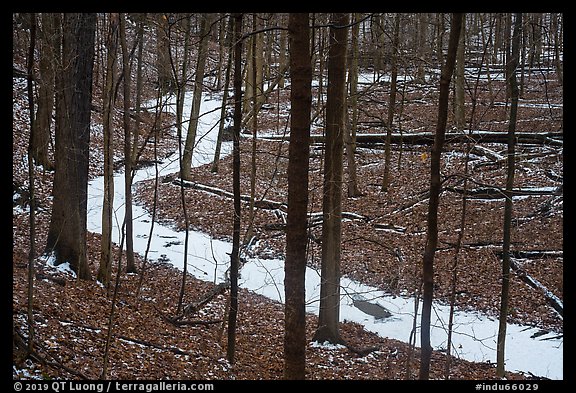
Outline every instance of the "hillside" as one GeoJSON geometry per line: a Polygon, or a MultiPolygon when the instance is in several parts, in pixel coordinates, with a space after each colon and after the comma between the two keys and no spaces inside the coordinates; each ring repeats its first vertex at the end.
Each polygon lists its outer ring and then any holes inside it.
{"type": "MultiPolygon", "coordinates": [[[[281,379],[283,370],[283,304],[243,287],[240,291],[235,364],[226,361],[226,321],[228,291],[190,271],[186,278],[184,304],[192,306],[195,312],[179,316],[176,310],[182,282],[181,262],[164,256],[173,247],[183,244],[166,238],[164,250],[155,250],[144,264],[144,253],[138,251],[139,274],[120,273],[107,378],[122,380],[240,380],[281,379]]],[[[355,147],[359,196],[343,198],[342,275],[397,298],[414,298],[418,293],[427,222],[430,152],[429,144],[392,144],[390,190],[381,191],[384,157],[383,143],[366,142],[355,147]]],[[[450,304],[453,280],[456,276],[454,304],[457,310],[475,312],[497,319],[499,309],[503,208],[501,193],[506,181],[505,144],[452,142],[449,136],[466,133],[450,128],[442,160],[443,189],[440,207],[439,245],[435,261],[434,298],[444,305],[450,304]],[[461,248],[457,248],[465,180],[469,191],[461,248]]],[[[53,171],[35,166],[36,218],[36,274],[34,287],[35,355],[25,360],[16,339],[13,345],[13,379],[100,379],[113,294],[96,281],[77,280],[71,271],[53,266],[42,253],[50,223],[53,171]]],[[[545,337],[563,337],[563,320],[552,300],[563,301],[563,146],[560,138],[540,143],[520,143],[517,147],[512,243],[513,259],[516,267],[511,284],[509,322],[537,329],[545,337]]],[[[256,165],[255,199],[261,202],[254,211],[253,237],[246,239],[242,260],[258,260],[265,269],[271,261],[283,258],[285,245],[285,210],[287,186],[289,95],[290,82],[269,96],[258,117],[258,137],[253,145],[251,128],[245,127],[241,144],[241,194],[250,195],[251,158],[254,153],[256,165]]],[[[185,228],[181,199],[184,194],[190,229],[224,241],[231,240],[233,210],[231,157],[223,153],[217,174],[206,164],[192,168],[192,181],[181,183],[176,172],[161,175],[157,185],[153,178],[133,184],[135,203],[150,215],[155,208],[156,221],[183,233],[185,228]]],[[[403,341],[375,334],[357,322],[342,321],[340,331],[350,347],[325,345],[311,341],[318,317],[310,312],[307,317],[306,379],[400,380],[417,378],[420,351],[403,341]]],[[[25,193],[28,186],[27,149],[30,131],[25,78],[13,77],[13,322],[16,336],[27,334],[27,275],[29,244],[29,205],[25,193]]],[[[535,134],[563,131],[563,89],[553,70],[526,70],[524,93],[520,101],[517,131],[535,134]]],[[[405,79],[398,133],[433,132],[437,114],[437,80],[431,77],[426,84],[405,79]]],[[[472,129],[485,132],[506,133],[508,105],[503,79],[493,78],[490,90],[482,80],[474,91],[475,107],[468,107],[472,129]]],[[[390,91],[386,80],[373,82],[372,70],[364,69],[358,135],[380,135],[387,130],[377,119],[390,91]]],[[[178,145],[173,114],[168,109],[160,115],[165,130],[155,150],[150,140],[143,147],[139,167],[153,168],[155,162],[165,164],[177,157],[178,145]]],[[[451,357],[450,380],[495,380],[495,366],[490,360],[471,362],[457,356],[451,357]]],[[[309,213],[322,213],[323,144],[317,141],[311,147],[309,213]]],[[[96,110],[92,114],[90,176],[93,180],[102,175],[102,114],[96,110]]],[[[320,271],[321,221],[310,219],[308,267],[320,271]]],[[[95,278],[100,256],[100,233],[90,232],[88,238],[89,265],[95,278]]],[[[445,379],[445,348],[433,352],[431,379],[445,379]]],[[[121,114],[115,113],[115,163],[123,163],[121,114]]],[[[510,369],[505,378],[517,380],[547,377],[510,369]]],[[[249,202],[243,202],[242,237],[248,230],[249,202]]],[[[94,108],[102,107],[100,86],[94,86],[94,108]]],[[[311,131],[321,140],[323,124],[316,118],[311,131]]],[[[205,93],[205,101],[221,98],[221,91],[205,93]]],[[[151,123],[143,123],[139,142],[149,133],[151,123]]],[[[149,85],[146,99],[153,100],[156,92],[149,85]]],[[[119,255],[119,242],[115,242],[114,255],[119,255]]]]}

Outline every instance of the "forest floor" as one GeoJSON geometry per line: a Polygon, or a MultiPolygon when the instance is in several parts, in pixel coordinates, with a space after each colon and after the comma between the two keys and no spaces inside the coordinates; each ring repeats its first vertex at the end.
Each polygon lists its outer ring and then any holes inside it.
{"type": "MultiPolygon", "coordinates": [[[[283,305],[241,288],[235,364],[228,364],[226,357],[226,329],[221,321],[226,319],[226,292],[216,296],[193,317],[197,324],[178,326],[165,317],[176,315],[182,273],[164,261],[149,262],[139,298],[135,296],[141,275],[122,273],[107,377],[114,379],[282,379],[283,362],[283,305]]],[[[363,195],[343,198],[343,211],[353,213],[342,224],[342,275],[400,296],[413,296],[417,290],[426,235],[430,146],[393,146],[390,190],[381,192],[384,155],[383,146],[357,146],[358,186],[363,195]]],[[[531,287],[520,278],[523,274],[534,278],[558,298],[563,299],[563,149],[553,146],[517,145],[518,155],[515,188],[553,187],[557,192],[514,198],[512,246],[520,272],[511,275],[510,321],[535,326],[545,331],[563,332],[563,320],[550,305],[543,291],[531,287]]],[[[80,281],[40,257],[36,261],[37,278],[34,295],[35,335],[38,359],[24,360],[14,350],[13,378],[100,378],[112,296],[96,281],[80,281]]],[[[454,191],[462,186],[466,145],[447,144],[442,163],[443,189],[439,213],[439,246],[435,261],[435,298],[448,303],[454,266],[457,278],[455,304],[458,309],[479,310],[491,316],[498,316],[500,288],[502,232],[504,198],[468,198],[462,244],[454,264],[462,207],[462,195],[454,191]]],[[[344,322],[340,325],[343,338],[356,348],[378,348],[364,356],[343,347],[324,346],[309,342],[307,354],[307,379],[413,379],[418,375],[419,348],[412,352],[408,344],[366,332],[358,323],[344,322]]],[[[517,132],[544,132],[562,130],[562,88],[551,74],[535,74],[527,83],[521,103],[517,132]]],[[[258,139],[256,143],[256,198],[286,203],[288,142],[258,139]]],[[[231,199],[192,188],[184,189],[191,227],[222,239],[231,238],[233,210],[231,199]]],[[[26,335],[27,263],[29,248],[28,210],[15,200],[13,214],[13,324],[20,333],[26,335]]],[[[437,92],[433,85],[410,84],[404,92],[404,106],[400,120],[403,131],[431,131],[435,128],[437,92]]],[[[264,258],[283,256],[285,240],[282,215],[273,209],[255,209],[253,228],[255,239],[244,252],[264,258]]],[[[21,188],[27,184],[26,151],[28,132],[24,82],[14,78],[13,155],[13,182],[21,188]]],[[[504,188],[506,180],[506,161],[470,154],[468,188],[490,185],[504,188]]],[[[467,113],[473,120],[471,129],[507,132],[507,113],[501,88],[493,106],[482,96],[475,113],[467,113]]],[[[45,242],[50,215],[52,172],[36,170],[37,213],[36,250],[38,255],[45,242]]],[[[179,186],[166,177],[159,183],[157,209],[159,219],[184,228],[179,186]]],[[[282,135],[287,121],[288,91],[282,91],[259,116],[259,133],[282,135]]],[[[207,165],[192,169],[193,181],[232,192],[231,157],[224,157],[216,174],[207,165]]],[[[472,362],[451,358],[450,379],[495,379],[495,364],[472,362]]],[[[322,212],[322,147],[316,144],[311,149],[310,176],[310,212],[322,212]]],[[[386,92],[384,82],[372,91],[372,101],[363,103],[359,133],[383,133],[386,128],[374,126],[366,113],[386,113],[373,102],[385,102],[386,92]]],[[[249,128],[241,144],[242,170],[241,193],[249,196],[252,143],[249,128]]],[[[190,276],[184,289],[189,303],[203,298],[215,285],[190,276]]],[[[320,266],[321,225],[310,226],[309,266],[320,266]]],[[[137,203],[153,209],[154,181],[146,181],[136,184],[134,194],[137,203]]],[[[99,234],[88,234],[89,261],[94,276],[99,262],[99,234]]],[[[431,379],[444,379],[445,353],[433,352],[431,379]]],[[[173,152],[177,143],[174,133],[167,132],[159,144],[160,158],[173,152]]],[[[101,150],[94,148],[91,153],[91,175],[101,175],[101,150]]],[[[310,340],[317,323],[317,316],[307,315],[307,329],[310,340]]],[[[482,145],[505,158],[506,144],[482,145]]],[[[243,203],[242,235],[247,232],[249,204],[243,203]]],[[[507,379],[525,379],[533,376],[509,371],[507,379]]],[[[142,159],[151,160],[151,147],[146,147],[142,159]]],[[[100,143],[98,132],[91,138],[94,147],[100,143]]],[[[118,148],[121,152],[119,127],[118,148]]]]}

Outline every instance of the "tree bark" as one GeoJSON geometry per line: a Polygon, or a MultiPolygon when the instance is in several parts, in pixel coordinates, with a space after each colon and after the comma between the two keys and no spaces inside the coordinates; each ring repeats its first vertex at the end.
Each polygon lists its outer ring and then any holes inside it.
{"type": "Polygon", "coordinates": [[[30,17],[31,26],[30,29],[30,39],[29,50],[27,60],[27,88],[30,124],[30,131],[27,162],[28,166],[29,195],[30,199],[29,230],[29,234],[30,248],[28,256],[27,299],[27,311],[28,339],[27,350],[29,355],[33,351],[34,335],[33,300],[34,288],[34,284],[36,244],[35,229],[36,231],[35,204],[34,165],[32,155],[34,149],[33,144],[33,130],[35,125],[34,108],[33,80],[34,56],[36,41],[36,14],[31,12],[30,17]]]}
{"type": "Polygon", "coordinates": [[[357,176],[357,168],[355,156],[356,152],[356,137],[358,114],[358,98],[357,94],[358,76],[358,60],[359,52],[358,47],[359,23],[355,23],[359,17],[359,14],[354,14],[353,26],[351,34],[352,38],[351,44],[352,46],[352,63],[349,68],[348,82],[350,94],[347,98],[347,102],[351,107],[352,112],[351,119],[347,109],[345,110],[346,128],[344,135],[345,140],[348,176],[347,191],[348,197],[355,197],[362,194],[358,187],[357,176]]]}
{"type": "Polygon", "coordinates": [[[63,15],[63,27],[62,68],[58,71],[56,95],[57,108],[56,125],[55,162],[56,170],[54,176],[52,213],[45,252],[54,253],[56,265],[68,262],[80,279],[91,279],[91,273],[87,262],[86,245],[87,192],[92,91],[92,70],[94,55],[94,45],[96,21],[96,13],[69,13],[63,15]]]}
{"type": "Polygon", "coordinates": [[[312,71],[310,55],[310,35],[308,13],[291,13],[289,17],[289,36],[291,52],[290,61],[291,95],[291,116],[288,173],[288,207],[286,241],[285,280],[284,278],[285,298],[284,374],[284,379],[305,379],[306,322],[305,317],[305,278],[307,247],[307,222],[310,120],[312,96],[311,89],[312,71]]]}
{"type": "Polygon", "coordinates": [[[496,373],[499,378],[504,377],[505,367],[505,345],[507,320],[510,285],[510,250],[512,223],[512,211],[513,207],[512,192],[514,182],[515,164],[515,134],[519,91],[516,76],[516,71],[519,61],[520,41],[522,26],[522,13],[516,13],[515,18],[512,45],[512,53],[506,68],[508,82],[510,89],[511,96],[510,118],[508,130],[507,169],[506,196],[504,212],[503,233],[502,276],[501,299],[499,322],[499,328],[497,342],[497,364],[496,373]]]}
{"type": "Polygon", "coordinates": [[[448,111],[448,102],[451,78],[453,73],[460,32],[463,18],[463,14],[456,13],[452,15],[447,57],[446,62],[442,70],[440,82],[440,92],[438,110],[438,117],[435,140],[432,150],[431,159],[430,196],[427,224],[427,238],[424,256],[422,277],[423,283],[423,297],[421,323],[421,355],[419,379],[427,380],[429,376],[432,351],[430,340],[431,309],[433,296],[434,258],[438,241],[438,210],[441,187],[440,167],[441,163],[441,154],[444,142],[448,111]]]}
{"type": "Polygon", "coordinates": [[[211,25],[211,21],[210,14],[205,14],[201,20],[201,27],[200,32],[201,36],[196,71],[192,106],[185,143],[183,158],[181,178],[186,179],[190,179],[194,146],[196,140],[196,136],[199,118],[202,97],[205,68],[207,55],[208,35],[211,25]]]}
{"type": "Polygon", "coordinates": [[[234,119],[233,162],[233,181],[234,203],[233,232],[233,240],[231,256],[230,275],[230,304],[228,320],[227,359],[230,363],[234,363],[236,332],[236,322],[238,310],[238,284],[240,237],[241,211],[240,188],[240,133],[242,117],[242,46],[242,13],[235,13],[234,18],[234,96],[235,101],[234,112],[234,119]]]}
{"type": "Polygon", "coordinates": [[[111,280],[112,257],[112,223],[114,194],[113,165],[114,152],[112,142],[112,119],[114,96],[113,91],[114,81],[116,70],[116,61],[118,41],[118,30],[119,16],[116,12],[109,16],[109,28],[107,42],[107,61],[105,81],[105,86],[103,92],[103,116],[104,170],[104,192],[102,214],[102,229],[100,261],[97,279],[107,288],[111,280]]]}
{"type": "Polygon", "coordinates": [[[131,141],[132,135],[130,114],[131,108],[131,71],[126,34],[126,16],[122,12],[119,19],[119,29],[123,68],[123,106],[124,111],[123,115],[124,137],[124,151],[125,205],[125,214],[124,219],[126,242],[126,271],[133,274],[137,271],[135,262],[135,258],[133,244],[133,230],[132,197],[132,154],[131,141]]]}
{"type": "Polygon", "coordinates": [[[391,151],[390,147],[392,135],[392,126],[396,104],[397,84],[397,79],[398,67],[397,67],[399,48],[400,20],[400,14],[396,12],[394,26],[394,35],[392,48],[391,71],[391,79],[389,101],[388,105],[387,130],[385,145],[385,157],[384,172],[382,186],[382,191],[387,193],[389,186],[390,180],[391,151]]]}
{"type": "MultiPolygon", "coordinates": [[[[229,48],[229,51],[225,75],[224,87],[220,117],[219,130],[215,148],[214,159],[211,168],[211,172],[215,173],[218,172],[218,167],[220,159],[221,147],[225,125],[226,125],[227,113],[226,109],[228,104],[228,89],[230,80],[230,76],[232,65],[232,61],[233,55],[232,48],[229,48]]],[[[231,32],[232,19],[231,18],[228,24],[228,30],[231,32]]]]}
{"type": "Polygon", "coordinates": [[[346,54],[349,16],[345,13],[333,13],[330,29],[330,45],[328,57],[328,83],[326,113],[326,143],[324,169],[323,196],[323,212],[321,278],[320,305],[318,326],[313,339],[320,342],[343,343],[339,333],[340,283],[341,232],[341,209],[343,170],[343,139],[344,129],[343,118],[345,103],[346,63],[346,54]]]}
{"type": "Polygon", "coordinates": [[[58,32],[59,27],[57,23],[59,19],[56,14],[42,13],[41,18],[42,27],[40,34],[41,53],[39,63],[39,75],[37,109],[32,131],[32,154],[36,164],[41,165],[46,169],[53,170],[53,163],[49,160],[48,149],[50,142],[51,129],[54,100],[55,62],[54,52],[59,49],[58,32]]]}

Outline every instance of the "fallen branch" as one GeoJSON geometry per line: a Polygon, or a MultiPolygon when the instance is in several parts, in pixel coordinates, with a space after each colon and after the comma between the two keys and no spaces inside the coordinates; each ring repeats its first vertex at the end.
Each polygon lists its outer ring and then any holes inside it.
{"type": "MultiPolygon", "coordinates": [[[[206,192],[220,196],[228,198],[233,199],[233,193],[219,188],[195,182],[178,179],[173,179],[171,183],[178,186],[182,185],[185,188],[190,188],[206,192]]],[[[255,207],[262,209],[272,210],[275,209],[286,209],[286,204],[281,202],[274,201],[265,199],[255,200],[254,203],[255,207]]],[[[242,201],[250,202],[250,195],[241,195],[240,197],[242,201]]]]}
{"type": "MultiPolygon", "coordinates": [[[[445,143],[464,143],[468,142],[481,143],[497,143],[506,144],[508,140],[508,134],[505,132],[481,131],[474,131],[463,133],[446,133],[446,138],[445,143]]],[[[542,133],[526,132],[515,132],[516,144],[529,144],[559,146],[563,147],[563,132],[546,132],[542,133]]],[[[392,144],[429,145],[433,145],[435,134],[430,132],[414,132],[412,133],[393,133],[390,140],[392,144]]],[[[356,134],[356,144],[363,145],[384,144],[386,140],[386,134],[377,133],[367,134],[356,134]]],[[[310,136],[312,144],[324,143],[324,134],[314,134],[310,136]]],[[[269,135],[264,138],[271,140],[280,140],[280,136],[269,135]]]]}
{"type": "Polygon", "coordinates": [[[532,277],[524,270],[512,259],[510,261],[511,265],[510,266],[520,279],[533,288],[540,292],[546,299],[549,304],[559,315],[563,317],[563,305],[562,301],[542,284],[536,279],[532,277]]]}
{"type": "MultiPolygon", "coordinates": [[[[483,187],[465,190],[459,187],[444,187],[445,190],[461,194],[478,199],[502,199],[506,197],[505,190],[499,187],[493,186],[489,187],[483,187]]],[[[558,187],[548,187],[526,188],[512,189],[512,197],[525,196],[535,196],[558,195],[562,195],[562,186],[558,187]]]]}
{"type": "Polygon", "coordinates": [[[175,317],[171,317],[164,314],[162,311],[155,307],[156,310],[164,320],[176,326],[199,325],[207,326],[212,324],[221,323],[223,320],[212,320],[208,321],[196,320],[183,320],[184,317],[192,316],[218,295],[223,293],[230,286],[229,282],[219,284],[214,287],[201,299],[199,301],[190,303],[183,308],[183,312],[179,315],[175,317]]]}

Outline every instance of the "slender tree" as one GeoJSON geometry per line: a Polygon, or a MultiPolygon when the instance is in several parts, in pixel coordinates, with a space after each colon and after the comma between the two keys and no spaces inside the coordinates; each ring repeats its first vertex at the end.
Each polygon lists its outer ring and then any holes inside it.
{"type": "Polygon", "coordinates": [[[288,204],[286,244],[285,277],[284,281],[285,297],[284,375],[284,379],[305,379],[305,370],[306,327],[305,320],[305,281],[306,259],[309,156],[310,122],[312,96],[311,89],[312,71],[310,53],[310,32],[307,13],[290,13],[288,24],[290,49],[291,113],[288,176],[288,204]]]}
{"type": "Polygon", "coordinates": [[[185,143],[184,152],[182,159],[183,162],[181,175],[182,179],[190,179],[194,147],[199,119],[202,94],[204,85],[204,78],[207,54],[207,50],[211,25],[211,14],[205,14],[201,17],[200,40],[199,51],[196,65],[193,98],[192,105],[185,143]]]}
{"type": "Polygon", "coordinates": [[[125,205],[125,212],[124,221],[126,241],[126,271],[132,273],[137,271],[136,267],[133,243],[132,194],[132,150],[131,146],[132,138],[132,131],[130,115],[131,107],[131,71],[126,34],[126,16],[121,12],[119,20],[119,28],[120,44],[122,52],[123,78],[123,103],[124,149],[125,205]]]}
{"type": "Polygon", "coordinates": [[[33,131],[35,122],[34,109],[33,79],[34,59],[34,54],[36,42],[36,13],[30,13],[30,42],[27,60],[27,88],[30,124],[30,133],[28,149],[28,172],[30,208],[29,223],[29,232],[30,248],[28,256],[28,281],[27,300],[28,346],[27,344],[28,353],[32,353],[35,332],[34,329],[33,306],[34,284],[34,278],[35,268],[34,263],[36,255],[36,238],[35,236],[36,224],[35,210],[36,206],[35,200],[34,171],[34,165],[32,155],[34,149],[33,142],[33,131]]]}
{"type": "Polygon", "coordinates": [[[343,147],[345,94],[346,74],[346,53],[348,33],[349,15],[345,13],[333,13],[330,27],[330,44],[328,56],[328,83],[325,128],[326,132],[323,191],[322,253],[320,303],[318,327],[314,336],[314,341],[337,343],[342,343],[339,331],[340,285],[341,229],[341,209],[343,169],[343,147]]]}
{"type": "Polygon", "coordinates": [[[456,62],[454,74],[455,83],[454,84],[455,88],[454,99],[454,115],[456,128],[461,131],[464,129],[465,123],[465,48],[465,33],[466,21],[464,18],[462,25],[459,44],[457,51],[456,62]]]}
{"type": "Polygon", "coordinates": [[[240,189],[240,133],[242,118],[242,58],[242,25],[243,13],[236,13],[234,17],[234,125],[233,154],[233,183],[234,205],[233,230],[233,242],[231,255],[230,276],[230,304],[228,320],[227,360],[231,363],[234,363],[236,333],[236,322],[238,310],[238,280],[239,266],[241,210],[240,189]]]}
{"type": "Polygon", "coordinates": [[[381,190],[384,192],[388,191],[390,180],[391,150],[390,145],[391,145],[392,125],[394,117],[396,102],[397,87],[398,61],[399,46],[400,26],[400,14],[396,13],[394,21],[394,30],[391,63],[391,77],[389,101],[388,104],[387,131],[385,143],[385,157],[383,181],[381,190]]]}
{"type": "Polygon", "coordinates": [[[498,377],[503,378],[505,369],[505,352],[506,330],[509,298],[510,278],[510,254],[511,232],[512,212],[513,206],[512,195],[512,190],[514,182],[515,168],[515,134],[519,93],[518,83],[516,77],[516,72],[519,62],[520,42],[520,38],[522,34],[522,13],[517,13],[515,17],[512,41],[512,52],[506,67],[507,80],[510,87],[511,99],[510,116],[508,130],[507,161],[507,181],[506,181],[504,218],[503,229],[502,276],[501,299],[498,336],[497,345],[497,366],[496,373],[498,377]]]}
{"type": "Polygon", "coordinates": [[[347,109],[345,112],[346,125],[344,135],[347,163],[348,180],[347,187],[347,193],[348,197],[355,197],[361,195],[358,185],[357,176],[357,168],[355,156],[356,154],[356,134],[358,115],[358,96],[357,92],[358,80],[358,61],[359,51],[358,47],[359,31],[360,24],[358,22],[359,14],[355,13],[353,16],[351,36],[351,49],[352,55],[348,75],[348,83],[350,94],[347,98],[348,105],[352,111],[351,117],[347,109]]]}
{"type": "MultiPolygon", "coordinates": [[[[213,162],[211,167],[211,171],[215,173],[218,172],[218,167],[220,159],[221,147],[227,115],[228,99],[229,94],[228,93],[232,64],[233,52],[231,47],[228,52],[228,56],[227,65],[225,73],[225,78],[224,87],[221,110],[220,115],[219,130],[215,148],[214,157],[213,162]]],[[[231,31],[232,20],[230,17],[227,30],[231,31]]]]}
{"type": "Polygon", "coordinates": [[[41,27],[39,37],[39,41],[41,48],[39,63],[38,94],[36,114],[31,135],[32,141],[32,153],[34,160],[38,165],[42,165],[46,169],[53,170],[53,163],[49,160],[48,149],[50,140],[54,100],[55,62],[54,52],[59,48],[58,36],[59,38],[57,22],[58,20],[56,14],[46,13],[42,13],[40,17],[41,19],[41,27]]]}
{"type": "Polygon", "coordinates": [[[430,196],[427,223],[427,238],[423,261],[423,271],[422,275],[423,285],[423,297],[421,321],[421,355],[419,379],[429,379],[430,361],[432,353],[432,348],[430,342],[430,328],[433,293],[434,264],[434,258],[438,241],[438,211],[441,182],[440,173],[441,155],[444,142],[448,111],[448,101],[450,89],[450,84],[455,64],[456,53],[463,19],[463,14],[452,14],[448,49],[446,61],[441,73],[439,102],[438,107],[438,117],[435,138],[431,154],[430,196]]]}
{"type": "Polygon", "coordinates": [[[108,288],[111,276],[112,256],[112,221],[114,192],[113,169],[113,155],[112,136],[113,132],[112,125],[112,117],[114,105],[114,98],[113,89],[116,70],[116,64],[118,41],[118,32],[119,16],[116,12],[109,15],[109,21],[107,41],[107,61],[105,81],[105,86],[103,90],[103,139],[104,147],[103,151],[104,155],[104,192],[102,214],[102,229],[100,261],[97,279],[108,288]]]}
{"type": "Polygon", "coordinates": [[[87,196],[91,106],[92,98],[92,74],[96,20],[96,13],[68,13],[63,16],[62,68],[58,70],[56,89],[55,159],[56,170],[54,176],[52,213],[45,251],[54,254],[56,265],[68,262],[80,279],[91,279],[91,273],[87,261],[86,244],[87,196]]]}

